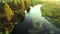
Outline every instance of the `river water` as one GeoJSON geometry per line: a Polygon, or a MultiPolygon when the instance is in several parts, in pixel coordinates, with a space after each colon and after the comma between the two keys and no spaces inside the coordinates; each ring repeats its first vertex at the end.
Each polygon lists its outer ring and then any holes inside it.
{"type": "Polygon", "coordinates": [[[60,29],[55,27],[53,24],[51,24],[51,22],[49,22],[47,19],[45,19],[45,17],[42,16],[42,11],[41,11],[41,7],[43,6],[40,4],[33,7],[31,7],[30,12],[28,14],[27,11],[25,10],[25,13],[26,15],[25,15],[25,20],[23,21],[23,23],[19,24],[16,26],[16,32],[17,32],[17,34],[20,33],[20,34],[60,34],[60,29]],[[37,30],[34,29],[34,27],[37,27],[37,30]],[[33,29],[33,32],[32,32],[32,29],[33,29]],[[28,31],[29,33],[27,33],[28,31]],[[37,26],[37,25],[39,25],[37,26]],[[39,28],[41,28],[39,29],[39,28]],[[37,24],[37,25],[36,24],[37,24]],[[35,25],[36,25],[36,26],[35,25]],[[39,26],[39,27],[38,26],[39,26]]]}

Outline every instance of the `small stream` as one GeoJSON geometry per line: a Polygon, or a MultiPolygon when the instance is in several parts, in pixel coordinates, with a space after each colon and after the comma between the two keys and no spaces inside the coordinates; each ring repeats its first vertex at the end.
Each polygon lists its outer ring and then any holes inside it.
{"type": "Polygon", "coordinates": [[[31,7],[30,12],[28,14],[27,11],[25,10],[25,13],[26,15],[25,15],[25,18],[23,22],[16,25],[15,30],[16,31],[15,34],[60,34],[60,29],[55,27],[53,24],[51,24],[51,22],[49,22],[47,19],[45,19],[45,17],[42,16],[42,11],[41,11],[41,7],[43,6],[40,4],[33,7],[31,7]],[[33,26],[34,26],[38,28],[35,30],[33,26]],[[31,32],[32,29],[34,29],[34,31],[33,32],[31,32]],[[37,25],[35,26],[35,22],[37,25]],[[38,25],[38,26],[37,26],[38,25]],[[40,28],[40,29],[39,29],[40,28]]]}

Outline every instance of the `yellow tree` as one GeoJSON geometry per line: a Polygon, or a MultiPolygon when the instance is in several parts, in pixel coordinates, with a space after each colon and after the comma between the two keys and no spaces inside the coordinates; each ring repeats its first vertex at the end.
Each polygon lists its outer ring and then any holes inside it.
{"type": "Polygon", "coordinates": [[[5,14],[8,20],[9,22],[14,14],[13,12],[7,3],[6,2],[4,7],[5,11],[5,14]]]}

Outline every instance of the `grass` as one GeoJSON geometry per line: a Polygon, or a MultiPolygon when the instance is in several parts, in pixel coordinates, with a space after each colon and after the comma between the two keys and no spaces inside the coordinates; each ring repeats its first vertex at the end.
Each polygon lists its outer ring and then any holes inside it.
{"type": "Polygon", "coordinates": [[[0,34],[3,34],[1,31],[0,34]]]}
{"type": "Polygon", "coordinates": [[[47,18],[45,19],[50,18],[48,20],[54,25],[59,28],[60,28],[60,5],[58,4],[51,3],[53,4],[49,3],[48,3],[44,4],[45,5],[41,8],[42,10],[43,16],[47,18]]]}

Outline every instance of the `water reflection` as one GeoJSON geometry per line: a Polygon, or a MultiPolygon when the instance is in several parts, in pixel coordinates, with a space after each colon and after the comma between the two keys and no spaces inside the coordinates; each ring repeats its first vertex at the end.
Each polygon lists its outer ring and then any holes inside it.
{"type": "Polygon", "coordinates": [[[42,5],[40,4],[41,5],[37,5],[33,7],[32,6],[29,13],[28,14],[26,10],[25,12],[26,16],[25,14],[25,21],[24,19],[23,23],[17,25],[15,31],[16,29],[16,34],[20,33],[21,34],[60,34],[60,29],[57,28],[53,25],[47,20],[46,21],[45,17],[42,16],[42,12],[41,9],[42,5]]]}

